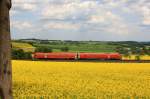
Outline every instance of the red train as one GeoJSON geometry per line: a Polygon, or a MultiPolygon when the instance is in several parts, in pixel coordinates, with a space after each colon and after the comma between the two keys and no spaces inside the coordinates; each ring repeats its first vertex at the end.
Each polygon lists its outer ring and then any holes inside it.
{"type": "Polygon", "coordinates": [[[121,60],[122,58],[122,56],[118,53],[68,53],[70,52],[62,53],[63,52],[57,53],[44,53],[38,52],[33,54],[33,59],[57,59],[55,60],[59,59],[74,60],[88,60],[92,59],[99,60],[121,60]]]}

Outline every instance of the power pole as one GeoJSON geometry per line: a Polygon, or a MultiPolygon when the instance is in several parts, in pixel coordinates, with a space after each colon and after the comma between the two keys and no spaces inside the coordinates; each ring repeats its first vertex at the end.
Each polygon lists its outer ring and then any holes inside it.
{"type": "Polygon", "coordinates": [[[10,24],[9,11],[11,7],[11,0],[0,0],[0,99],[10,99],[14,98],[12,96],[12,75],[11,58],[11,47],[10,30],[10,24]]]}

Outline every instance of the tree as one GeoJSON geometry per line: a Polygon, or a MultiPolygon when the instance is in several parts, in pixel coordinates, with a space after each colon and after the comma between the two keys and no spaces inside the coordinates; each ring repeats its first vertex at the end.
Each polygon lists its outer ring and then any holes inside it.
{"type": "Polygon", "coordinates": [[[23,50],[21,49],[17,50],[13,49],[12,52],[12,58],[15,59],[24,59],[25,54],[23,50]]]}
{"type": "Polygon", "coordinates": [[[143,54],[149,55],[150,53],[150,48],[149,48],[145,46],[145,47],[142,48],[143,52],[143,54]]]}
{"type": "Polygon", "coordinates": [[[0,0],[0,98],[3,99],[12,99],[12,73],[11,60],[10,62],[11,58],[11,52],[10,35],[10,28],[9,15],[9,11],[11,7],[11,0],[0,0]]]}
{"type": "Polygon", "coordinates": [[[32,53],[30,52],[25,52],[21,49],[17,50],[16,49],[12,49],[12,59],[32,59],[32,53]]]}
{"type": "Polygon", "coordinates": [[[52,52],[52,49],[49,47],[46,46],[42,47],[37,47],[35,51],[36,52],[46,52],[44,53],[48,52],[52,52]]]}
{"type": "Polygon", "coordinates": [[[32,59],[32,52],[24,52],[24,59],[32,59]]]}
{"type": "Polygon", "coordinates": [[[150,46],[148,49],[148,55],[150,55],[150,46]]]}
{"type": "Polygon", "coordinates": [[[136,60],[140,60],[142,58],[140,58],[143,53],[142,49],[138,47],[135,47],[137,48],[133,50],[133,52],[136,56],[135,57],[136,60]]]}
{"type": "Polygon", "coordinates": [[[131,53],[130,48],[125,48],[120,47],[116,48],[116,51],[121,54],[123,54],[123,56],[128,57],[130,60],[131,56],[131,53]]]}
{"type": "Polygon", "coordinates": [[[67,47],[63,47],[62,46],[61,51],[66,52],[70,51],[69,50],[69,48],[67,47]]]}

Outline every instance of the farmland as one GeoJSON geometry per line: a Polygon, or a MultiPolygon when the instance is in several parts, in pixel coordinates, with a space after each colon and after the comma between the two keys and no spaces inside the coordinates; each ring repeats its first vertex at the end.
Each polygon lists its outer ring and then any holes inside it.
{"type": "Polygon", "coordinates": [[[85,41],[87,42],[79,41],[41,41],[41,40],[29,42],[30,41],[15,40],[17,41],[12,41],[12,47],[15,49],[19,49],[19,48],[24,50],[26,52],[34,52],[35,48],[39,47],[43,47],[41,48],[46,47],[51,48],[53,52],[62,52],[62,50],[61,49],[65,47],[66,47],[70,50],[67,51],[72,52],[116,52],[115,50],[116,46],[112,45],[110,45],[106,42],[95,42],[85,41]],[[29,44],[30,43],[32,44],[29,44]]]}
{"type": "Polygon", "coordinates": [[[50,99],[150,99],[150,64],[146,63],[145,64],[131,63],[105,63],[83,62],[44,62],[37,61],[39,62],[29,61],[15,61],[14,59],[13,64],[13,83],[14,99],[24,99],[25,97],[29,99],[36,99],[33,97],[37,97],[37,99],[50,99]]]}
{"type": "Polygon", "coordinates": [[[34,48],[31,44],[27,43],[16,42],[12,42],[12,48],[15,49],[21,49],[25,51],[26,52],[34,52],[35,48],[35,46],[34,48]]]}
{"type": "Polygon", "coordinates": [[[124,52],[140,53],[140,51],[141,49],[145,51],[145,55],[146,54],[150,54],[148,53],[150,50],[150,42],[142,42],[128,41],[112,42],[114,41],[78,41],[56,40],[48,40],[32,39],[22,39],[20,40],[12,40],[12,45],[15,45],[13,46],[12,46],[15,50],[16,46],[15,46],[17,43],[17,49],[19,45],[20,50],[21,49],[23,48],[24,51],[28,51],[29,48],[29,51],[33,52],[35,48],[39,47],[44,48],[42,47],[47,47],[52,49],[52,52],[62,52],[64,47],[68,49],[67,51],[72,52],[104,52],[117,52],[125,54],[128,54],[124,52]],[[32,47],[34,47],[33,50],[32,49],[31,51],[32,47]],[[148,52],[146,52],[147,49],[148,52]],[[30,48],[29,46],[30,44],[30,48]],[[26,45],[26,49],[25,47],[26,45]],[[25,46],[22,46],[23,45],[25,46]]]}

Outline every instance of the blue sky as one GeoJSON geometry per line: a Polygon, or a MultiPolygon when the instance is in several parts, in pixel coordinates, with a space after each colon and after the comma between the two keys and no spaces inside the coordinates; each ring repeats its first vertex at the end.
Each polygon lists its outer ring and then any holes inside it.
{"type": "Polygon", "coordinates": [[[13,6],[10,12],[11,20],[11,30],[13,39],[30,38],[46,39],[53,40],[85,40],[108,41],[129,41],[127,40],[134,41],[150,41],[150,0],[12,0],[13,6]]]}

